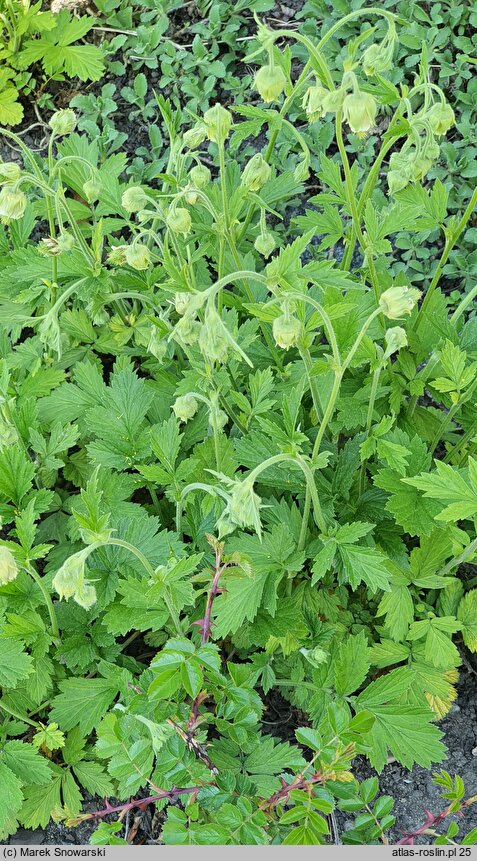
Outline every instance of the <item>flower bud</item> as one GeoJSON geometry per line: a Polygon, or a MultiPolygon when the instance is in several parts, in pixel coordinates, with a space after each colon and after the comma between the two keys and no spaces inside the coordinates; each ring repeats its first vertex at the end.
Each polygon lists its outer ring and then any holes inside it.
{"type": "Polygon", "coordinates": [[[205,112],[204,117],[206,132],[208,139],[216,143],[223,143],[226,139],[229,133],[232,123],[232,114],[218,103],[205,112]]]}
{"type": "Polygon", "coordinates": [[[268,180],[271,174],[271,166],[266,162],[261,153],[256,153],[247,163],[242,173],[241,184],[250,191],[255,192],[259,191],[268,180]]]}
{"type": "Polygon", "coordinates": [[[264,102],[269,102],[276,101],[284,91],[286,84],[286,78],[284,73],[280,66],[276,65],[272,68],[272,65],[266,65],[257,71],[255,75],[254,84],[255,88],[258,92],[264,102]]]}
{"type": "Polygon", "coordinates": [[[97,599],[96,589],[93,584],[84,581],[79,588],[74,596],[74,601],[86,610],[88,610],[96,603],[97,599]]]}
{"type": "Polygon", "coordinates": [[[420,290],[402,285],[398,285],[390,288],[382,293],[379,300],[379,307],[383,314],[389,319],[397,319],[410,314],[416,303],[420,295],[420,290]]]}
{"type": "Polygon", "coordinates": [[[152,324],[149,334],[149,338],[147,344],[147,349],[158,361],[162,361],[167,351],[167,344],[164,338],[161,337],[157,327],[152,324]]]}
{"type": "Polygon", "coordinates": [[[366,75],[369,76],[380,74],[392,68],[392,61],[394,49],[394,42],[384,40],[380,43],[371,45],[363,52],[362,63],[363,69],[366,75]]]}
{"type": "Polygon", "coordinates": [[[341,87],[340,88],[327,92],[323,99],[323,109],[324,113],[334,113],[342,108],[344,100],[346,97],[346,90],[341,87]]]}
{"type": "Polygon", "coordinates": [[[189,211],[183,207],[171,207],[166,217],[166,226],[174,233],[178,233],[187,236],[191,229],[192,223],[189,211]]]}
{"type": "Polygon", "coordinates": [[[411,181],[416,182],[420,182],[426,175],[432,166],[433,164],[433,160],[427,156],[425,152],[420,153],[422,154],[415,154],[410,163],[411,173],[411,181]]]}
{"type": "Polygon", "coordinates": [[[53,132],[57,136],[63,136],[72,133],[76,126],[77,119],[74,111],[70,109],[65,109],[54,112],[49,121],[49,125],[53,132]]]}
{"type": "Polygon", "coordinates": [[[197,191],[193,190],[190,186],[186,186],[186,193],[184,194],[184,198],[187,204],[193,206],[197,203],[198,197],[197,191]],[[187,189],[191,188],[191,190],[187,189]]]}
{"type": "Polygon", "coordinates": [[[109,263],[113,265],[125,265],[126,261],[126,255],[125,253],[128,246],[124,245],[118,246],[112,246],[107,258],[109,263]]]}
{"type": "Polygon", "coordinates": [[[324,116],[326,112],[324,99],[331,94],[328,90],[319,85],[315,85],[308,88],[302,102],[302,107],[305,109],[309,122],[314,122],[324,116]]]}
{"type": "Polygon", "coordinates": [[[428,119],[434,134],[439,135],[437,136],[445,135],[455,123],[455,115],[453,109],[448,103],[438,102],[431,107],[428,113],[428,119]]]}
{"type": "Polygon", "coordinates": [[[264,231],[257,237],[254,243],[254,246],[257,251],[265,257],[269,257],[274,250],[276,246],[275,240],[271,232],[267,231],[264,231]]]}
{"type": "Polygon", "coordinates": [[[299,160],[295,168],[293,175],[295,180],[298,182],[302,182],[308,179],[310,174],[309,167],[309,159],[307,155],[303,158],[299,160]]]}
{"type": "Polygon", "coordinates": [[[207,135],[206,129],[203,124],[198,124],[185,132],[183,135],[183,139],[185,146],[189,149],[193,149],[199,146],[206,139],[207,135]]]}
{"type": "Polygon", "coordinates": [[[82,189],[85,200],[90,204],[94,202],[99,199],[101,193],[102,187],[101,183],[97,177],[92,177],[84,183],[82,189]]]}
{"type": "Polygon", "coordinates": [[[0,182],[16,182],[20,178],[21,174],[21,170],[18,164],[14,162],[7,162],[5,163],[0,163],[0,182]]]}
{"type": "Polygon", "coordinates": [[[188,346],[197,342],[201,329],[201,325],[199,322],[192,319],[188,316],[184,316],[179,321],[174,328],[173,335],[185,345],[188,346]]]}
{"type": "Polygon", "coordinates": [[[189,178],[192,185],[199,189],[203,188],[210,182],[211,178],[211,171],[205,165],[199,164],[195,164],[189,172],[189,178]]]}
{"type": "Polygon", "coordinates": [[[151,262],[151,257],[149,249],[144,245],[137,242],[125,247],[125,259],[127,264],[132,268],[139,271],[147,269],[151,262]]]}
{"type": "Polygon", "coordinates": [[[260,511],[261,503],[261,499],[254,491],[254,484],[248,479],[234,482],[226,512],[229,520],[236,525],[240,527],[250,527],[254,529],[260,537],[261,533],[260,511]]]}
{"type": "Polygon", "coordinates": [[[274,319],[272,328],[273,336],[277,346],[286,350],[296,345],[300,336],[302,327],[300,321],[292,315],[284,314],[274,319]]]}
{"type": "Polygon", "coordinates": [[[75,244],[75,240],[74,236],[66,231],[65,231],[56,238],[49,237],[42,239],[38,248],[39,252],[44,256],[58,256],[73,249],[75,244]]]}
{"type": "Polygon", "coordinates": [[[389,358],[394,353],[407,346],[408,342],[406,332],[402,327],[397,326],[387,329],[385,336],[385,342],[386,348],[384,356],[385,358],[389,358]]]}
{"type": "Polygon", "coordinates": [[[8,185],[4,185],[0,191],[0,218],[7,220],[19,220],[24,214],[28,202],[26,196],[21,190],[15,191],[11,189],[8,185]]]}
{"type": "Polygon", "coordinates": [[[198,409],[198,403],[196,399],[192,394],[189,393],[185,395],[178,397],[173,404],[172,408],[177,418],[182,422],[187,423],[190,419],[194,417],[198,409]]]}
{"type": "Polygon", "coordinates": [[[125,190],[121,198],[121,203],[124,209],[129,213],[135,213],[146,208],[148,204],[148,196],[140,186],[132,186],[125,190]]]}
{"type": "Polygon", "coordinates": [[[75,595],[84,582],[85,565],[86,559],[90,552],[90,548],[84,548],[83,550],[76,553],[67,558],[63,564],[58,570],[53,579],[52,586],[58,594],[61,600],[63,598],[67,600],[75,595]]]}
{"type": "Polygon", "coordinates": [[[18,576],[19,570],[15,558],[9,548],[5,546],[0,546],[0,586],[8,583],[14,580],[18,576]]]}
{"type": "Polygon", "coordinates": [[[343,102],[343,117],[350,127],[352,132],[363,138],[371,129],[375,124],[377,109],[377,103],[374,97],[368,93],[358,91],[347,94],[343,102]]]}
{"type": "Polygon", "coordinates": [[[227,357],[229,342],[224,325],[216,310],[214,304],[207,307],[205,318],[205,324],[201,326],[199,337],[199,347],[203,355],[211,361],[225,362],[227,357]]]}
{"type": "Polygon", "coordinates": [[[186,313],[190,306],[191,301],[193,298],[193,294],[185,292],[177,292],[174,296],[174,306],[177,313],[181,316],[186,313]]]}
{"type": "Polygon", "coordinates": [[[220,409],[216,408],[210,411],[209,416],[209,425],[214,431],[219,432],[223,431],[228,422],[229,418],[226,412],[220,409]]]}

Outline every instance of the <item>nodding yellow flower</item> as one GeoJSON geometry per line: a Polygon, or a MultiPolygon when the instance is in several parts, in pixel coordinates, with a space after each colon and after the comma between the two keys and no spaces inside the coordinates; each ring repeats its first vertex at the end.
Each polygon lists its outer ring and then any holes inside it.
{"type": "Polygon", "coordinates": [[[430,109],[427,116],[433,132],[437,135],[441,136],[446,134],[455,123],[455,115],[451,106],[444,102],[437,102],[430,109]]]}
{"type": "Polygon", "coordinates": [[[379,301],[379,307],[383,314],[389,319],[398,319],[410,314],[421,294],[419,290],[402,285],[390,288],[381,294],[379,301]]]}
{"type": "Polygon", "coordinates": [[[286,77],[280,66],[265,65],[257,71],[254,81],[254,85],[259,94],[264,102],[269,102],[276,101],[284,91],[286,84],[286,77]]]}
{"type": "Polygon", "coordinates": [[[250,191],[255,192],[260,190],[270,177],[271,173],[271,167],[263,157],[261,153],[256,153],[246,164],[242,173],[241,184],[250,191]]]}
{"type": "Polygon", "coordinates": [[[326,113],[326,104],[325,100],[328,95],[329,97],[329,91],[320,85],[314,85],[307,90],[302,102],[302,106],[305,110],[307,117],[310,122],[314,122],[323,117],[326,113]]]}
{"type": "Polygon", "coordinates": [[[284,314],[274,319],[272,329],[274,338],[277,345],[281,348],[286,350],[296,345],[300,336],[302,327],[300,322],[295,316],[284,314]]]}
{"type": "Polygon", "coordinates": [[[19,572],[19,570],[14,555],[7,546],[0,546],[0,585],[4,585],[15,580],[19,572]]]}
{"type": "Polygon", "coordinates": [[[28,201],[26,195],[20,190],[15,191],[6,184],[0,191],[0,218],[7,220],[19,220],[24,215],[28,201]]]}
{"type": "Polygon", "coordinates": [[[76,126],[77,120],[75,112],[70,109],[64,109],[55,112],[50,118],[49,125],[55,135],[62,136],[72,133],[76,126]]]}
{"type": "Polygon", "coordinates": [[[360,137],[363,137],[374,127],[377,113],[377,103],[375,99],[371,94],[360,91],[356,91],[346,95],[343,104],[343,117],[350,127],[352,131],[360,137]]]}
{"type": "Polygon", "coordinates": [[[228,136],[232,125],[232,114],[218,103],[206,111],[204,115],[204,122],[206,134],[209,140],[216,143],[223,143],[228,136]]]}

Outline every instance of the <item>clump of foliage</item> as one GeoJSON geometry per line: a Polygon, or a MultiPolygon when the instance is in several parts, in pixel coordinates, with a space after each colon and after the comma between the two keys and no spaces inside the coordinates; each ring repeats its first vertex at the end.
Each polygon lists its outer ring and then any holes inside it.
{"type": "MultiPolygon", "coordinates": [[[[441,88],[431,81],[425,47],[414,86],[400,89],[389,80],[399,39],[398,20],[384,8],[352,11],[316,42],[305,35],[259,26],[257,45],[246,60],[256,66],[254,85],[263,103],[229,110],[217,103],[185,131],[180,110],[157,98],[170,143],[165,170],[147,186],[122,182],[127,158],[119,151],[101,161],[97,144],[74,132],[77,119],[72,109],[53,114],[47,159],[40,163],[13,132],[3,132],[23,150],[24,166],[0,164],[2,218],[0,423],[0,582],[1,775],[8,803],[0,811],[0,835],[46,824],[50,816],[72,822],[81,818],[81,790],[125,802],[97,813],[134,808],[136,794],[165,812],[161,840],[166,843],[327,843],[334,809],[363,810],[349,842],[376,843],[393,824],[392,799],[378,798],[375,780],[359,786],[352,773],[353,758],[361,753],[379,773],[390,755],[407,767],[432,765],[446,756],[438,722],[452,706],[461,658],[458,643],[476,651],[477,588],[458,573],[460,564],[474,561],[477,547],[476,329],[470,312],[476,286],[450,312],[439,280],[477,200],[476,191],[458,216],[447,217],[448,191],[442,181],[425,182],[455,117],[441,88]],[[340,164],[322,154],[314,208],[295,218],[296,239],[287,242],[282,225],[309,175],[312,156],[304,132],[291,120],[298,105],[311,125],[333,123],[340,164]],[[401,232],[423,238],[433,231],[445,238],[423,296],[410,271],[392,265],[401,232]],[[267,696],[276,689],[300,714],[293,744],[266,733],[262,720],[267,696]],[[385,20],[380,40],[371,28],[349,44],[344,64],[330,67],[324,49],[342,24],[371,15],[385,20]],[[365,138],[379,125],[374,161],[365,173],[348,156],[347,137],[365,138]],[[276,44],[292,37],[307,54],[297,80],[291,78],[291,51],[276,44]],[[265,133],[269,144],[241,166],[234,156],[246,142],[265,133]],[[340,266],[324,253],[341,243],[345,249],[340,266]],[[304,258],[314,236],[321,236],[317,260],[304,258]],[[285,138],[290,168],[274,157],[285,138]]],[[[118,841],[117,829],[104,826],[97,839],[118,841]]],[[[452,801],[462,802],[461,786],[451,783],[452,801]]]]}
{"type": "Polygon", "coordinates": [[[24,109],[19,99],[21,95],[27,96],[35,91],[42,79],[59,81],[76,77],[83,81],[98,81],[104,70],[103,50],[94,45],[76,44],[91,31],[95,20],[89,16],[73,17],[67,9],[63,9],[57,14],[42,10],[42,2],[32,3],[28,0],[0,0],[0,63],[0,123],[11,126],[18,125],[23,117],[24,109]],[[40,81],[35,71],[37,67],[41,70],[40,81]]]}

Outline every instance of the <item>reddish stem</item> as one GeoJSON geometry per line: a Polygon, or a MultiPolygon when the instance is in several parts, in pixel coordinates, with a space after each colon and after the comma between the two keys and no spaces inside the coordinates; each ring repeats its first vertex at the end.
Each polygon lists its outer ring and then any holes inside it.
{"type": "Polygon", "coordinates": [[[174,787],[170,790],[163,790],[151,796],[141,799],[134,799],[127,803],[113,807],[107,801],[105,809],[82,815],[77,818],[83,820],[100,818],[113,813],[123,813],[135,808],[143,808],[152,803],[166,798],[172,801],[178,796],[182,794],[191,794],[200,790],[203,786],[212,784],[204,784],[196,786],[183,788],[174,787]]]}
{"type": "Polygon", "coordinates": [[[420,826],[412,832],[404,832],[404,836],[394,845],[413,845],[415,838],[427,832],[430,827],[434,827],[438,825],[448,816],[454,813],[459,814],[467,808],[477,801],[477,796],[473,796],[462,803],[457,811],[452,809],[453,805],[449,805],[446,809],[435,815],[428,810],[425,810],[426,816],[426,821],[420,826]]]}

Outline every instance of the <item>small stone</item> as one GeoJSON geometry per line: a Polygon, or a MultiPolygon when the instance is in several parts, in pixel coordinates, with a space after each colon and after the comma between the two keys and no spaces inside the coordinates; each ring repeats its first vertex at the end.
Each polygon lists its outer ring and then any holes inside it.
{"type": "Polygon", "coordinates": [[[477,757],[477,746],[473,748],[472,752],[472,756],[477,757]]]}
{"type": "Polygon", "coordinates": [[[26,829],[20,828],[10,839],[10,845],[38,845],[42,844],[45,836],[43,829],[26,829]]]}

